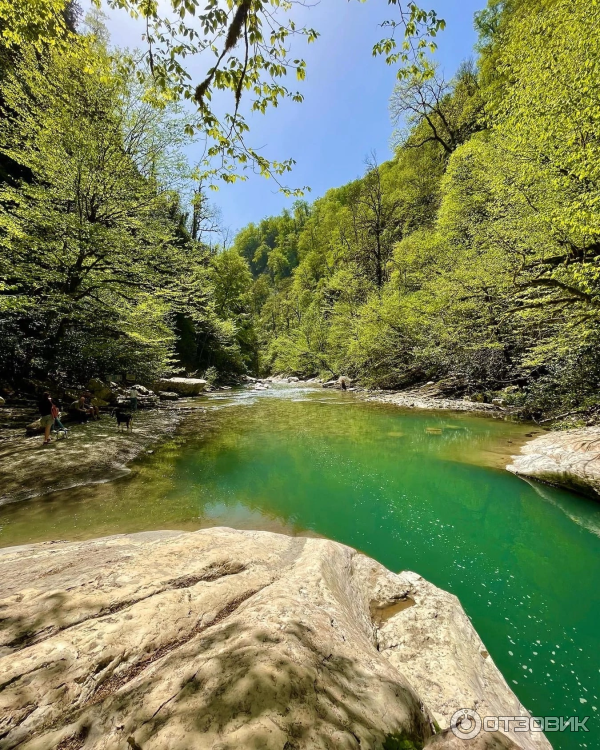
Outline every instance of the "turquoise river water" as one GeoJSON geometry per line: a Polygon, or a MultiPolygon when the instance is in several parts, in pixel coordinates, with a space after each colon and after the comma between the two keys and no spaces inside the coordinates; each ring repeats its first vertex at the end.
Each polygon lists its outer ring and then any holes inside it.
{"type": "Polygon", "coordinates": [[[258,393],[242,390],[227,396],[217,393],[204,399],[205,410],[191,416],[176,436],[132,467],[131,475],[113,482],[78,488],[0,507],[0,546],[52,539],[78,539],[153,528],[190,529],[219,525],[325,536],[358,548],[393,570],[411,569],[458,596],[494,660],[522,702],[536,716],[589,716],[588,732],[547,734],[556,750],[600,747],[600,504],[564,491],[523,481],[502,469],[511,453],[516,453],[531,428],[473,415],[402,410],[388,405],[363,402],[353,395],[299,387],[284,387],[258,393]]]}

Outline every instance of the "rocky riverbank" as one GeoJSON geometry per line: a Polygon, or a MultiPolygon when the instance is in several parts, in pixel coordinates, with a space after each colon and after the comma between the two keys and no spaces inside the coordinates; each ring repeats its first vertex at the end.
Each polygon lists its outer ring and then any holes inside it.
{"type": "Polygon", "coordinates": [[[514,456],[511,464],[507,466],[508,470],[520,476],[526,477],[579,492],[600,501],[600,427],[587,427],[579,429],[553,432],[540,436],[524,445],[519,456],[514,456]]]}
{"type": "Polygon", "coordinates": [[[481,733],[476,741],[461,742],[448,729],[455,710],[476,709],[481,716],[529,716],[494,664],[457,599],[412,573],[394,574],[348,547],[327,540],[295,538],[269,533],[211,529],[194,533],[162,532],[122,536],[77,543],[50,543],[0,550],[0,602],[3,624],[0,634],[0,741],[3,748],[46,749],[109,748],[274,748],[437,748],[551,750],[541,733],[481,733]]]}
{"type": "Polygon", "coordinates": [[[139,409],[134,416],[132,431],[119,430],[112,410],[120,405],[126,411],[129,405],[129,387],[93,379],[84,387],[76,387],[71,391],[55,388],[52,393],[68,403],[85,392],[100,409],[101,419],[84,424],[72,423],[67,412],[63,417],[68,429],[68,440],[64,435],[54,436],[50,444],[42,447],[38,435],[42,433],[36,399],[49,385],[44,383],[30,384],[37,396],[8,389],[9,397],[0,399],[0,505],[76,486],[112,480],[128,471],[127,464],[173,433],[188,413],[203,408],[191,399],[207,390],[207,382],[202,379],[180,377],[160,380],[155,384],[156,392],[135,384],[139,409]]]}
{"type": "Polygon", "coordinates": [[[50,445],[42,446],[40,435],[28,436],[11,429],[0,443],[0,505],[80,485],[112,480],[128,471],[127,464],[173,433],[181,422],[192,410],[202,407],[177,401],[177,405],[165,404],[161,408],[140,412],[135,417],[132,431],[119,430],[115,419],[105,413],[100,420],[80,425],[69,425],[69,437],[65,439],[53,439],[50,445]]]}
{"type": "Polygon", "coordinates": [[[272,384],[306,386],[341,389],[341,379],[347,380],[348,385],[346,391],[359,394],[367,400],[391,404],[406,408],[414,408],[428,410],[450,410],[466,412],[476,412],[494,414],[509,414],[513,411],[501,403],[502,399],[498,399],[499,403],[486,403],[481,399],[476,397],[459,399],[443,395],[439,388],[438,384],[430,383],[420,387],[398,391],[374,391],[359,386],[351,385],[349,378],[342,378],[325,381],[317,377],[306,380],[302,380],[297,377],[277,375],[262,380],[248,379],[252,388],[256,390],[268,389],[272,384]]]}
{"type": "Polygon", "coordinates": [[[429,410],[449,410],[467,412],[480,412],[491,414],[500,414],[506,411],[498,405],[481,402],[430,395],[420,389],[395,392],[384,392],[368,393],[368,400],[391,404],[406,408],[413,408],[429,410]]]}

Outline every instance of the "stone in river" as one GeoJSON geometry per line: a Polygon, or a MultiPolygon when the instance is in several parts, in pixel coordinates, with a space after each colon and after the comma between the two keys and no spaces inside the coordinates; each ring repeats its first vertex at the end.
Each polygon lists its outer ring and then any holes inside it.
{"type": "Polygon", "coordinates": [[[205,390],[207,385],[207,381],[202,379],[175,377],[174,378],[162,379],[155,384],[155,389],[159,391],[165,391],[174,392],[182,396],[197,396],[205,390]]]}

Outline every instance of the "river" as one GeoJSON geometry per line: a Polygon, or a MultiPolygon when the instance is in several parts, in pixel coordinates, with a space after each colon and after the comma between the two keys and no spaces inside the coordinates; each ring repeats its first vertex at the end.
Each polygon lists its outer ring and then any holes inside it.
{"type": "Polygon", "coordinates": [[[499,668],[523,704],[536,716],[588,716],[589,733],[547,734],[555,749],[600,748],[600,504],[571,493],[521,480],[502,469],[509,455],[518,451],[531,427],[468,414],[404,410],[388,405],[365,402],[354,395],[295,385],[258,393],[243,389],[227,395],[212,394],[204,399],[205,410],[191,415],[172,438],[133,464],[130,475],[104,484],[86,485],[0,507],[0,547],[52,539],[79,539],[150,529],[194,529],[216,525],[325,536],[360,549],[393,570],[411,569],[458,596],[499,668]]]}

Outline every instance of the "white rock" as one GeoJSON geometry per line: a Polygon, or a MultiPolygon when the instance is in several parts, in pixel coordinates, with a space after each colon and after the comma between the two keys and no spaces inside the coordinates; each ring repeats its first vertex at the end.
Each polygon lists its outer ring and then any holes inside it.
{"type": "MultiPolygon", "coordinates": [[[[106,749],[127,747],[160,750],[170,748],[270,749],[381,748],[387,738],[402,736],[434,750],[464,747],[449,733],[433,736],[433,718],[445,728],[456,709],[477,707],[481,715],[528,716],[488,655],[456,598],[412,573],[393,574],[374,561],[345,546],[322,539],[292,538],[271,533],[210,529],[194,533],[154,532],[73,543],[50,543],[0,550],[0,604],[3,620],[0,641],[1,709],[4,747],[43,750],[57,747],[106,749]]],[[[468,748],[550,750],[550,744],[538,733],[513,735],[514,744],[501,734],[484,734],[468,748]]]]}
{"type": "Polygon", "coordinates": [[[160,391],[165,391],[174,392],[184,396],[197,396],[205,390],[207,385],[207,381],[202,379],[192,378],[185,378],[176,377],[172,378],[167,378],[159,380],[155,385],[155,390],[160,391]]]}
{"type": "Polygon", "coordinates": [[[552,432],[532,440],[521,448],[521,455],[514,457],[511,465],[507,466],[507,470],[522,476],[537,479],[552,484],[576,490],[600,500],[600,427],[592,427],[560,432],[552,432]]]}

